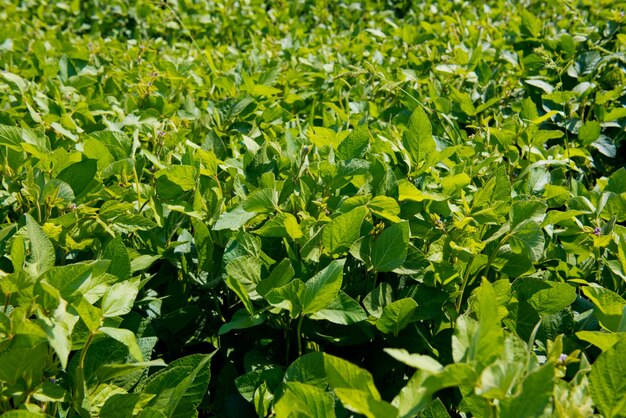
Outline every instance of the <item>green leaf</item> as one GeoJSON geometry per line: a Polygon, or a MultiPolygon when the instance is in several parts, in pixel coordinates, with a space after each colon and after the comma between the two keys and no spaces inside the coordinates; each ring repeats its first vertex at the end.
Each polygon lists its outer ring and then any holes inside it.
{"type": "Polygon", "coordinates": [[[102,298],[101,305],[102,315],[105,317],[112,317],[125,315],[131,311],[139,290],[140,282],[139,277],[135,277],[135,278],[117,283],[108,288],[102,298]]]}
{"type": "Polygon", "coordinates": [[[0,146],[6,146],[15,151],[22,151],[22,129],[18,127],[4,125],[0,125],[0,146]]]}
{"type": "Polygon", "coordinates": [[[436,145],[432,135],[432,127],[429,119],[425,112],[418,106],[412,114],[402,140],[404,146],[416,167],[426,163],[432,159],[433,155],[436,151],[436,145]]]}
{"type": "Polygon", "coordinates": [[[186,165],[174,165],[158,171],[154,174],[156,191],[157,195],[162,199],[169,201],[174,201],[183,197],[185,193],[193,190],[196,186],[196,175],[194,167],[186,165]]]}
{"type": "Polygon", "coordinates": [[[509,243],[512,251],[517,254],[529,255],[532,261],[539,261],[543,256],[545,241],[542,229],[539,224],[532,220],[527,220],[517,225],[515,229],[509,234],[509,243]]]}
{"type": "Polygon", "coordinates": [[[375,400],[381,400],[380,395],[375,385],[371,373],[343,359],[324,353],[324,365],[329,385],[335,389],[355,389],[369,395],[375,400]]]}
{"type": "Polygon", "coordinates": [[[213,231],[227,230],[225,229],[233,230],[237,230],[241,228],[251,219],[257,215],[253,212],[248,212],[240,206],[237,206],[231,210],[227,212],[223,212],[213,227],[213,231]]]}
{"type": "Polygon", "coordinates": [[[337,147],[336,155],[339,159],[346,160],[353,158],[361,158],[365,152],[366,149],[369,144],[369,134],[367,126],[361,125],[352,131],[337,147]]]}
{"type": "Polygon", "coordinates": [[[125,345],[128,349],[129,353],[132,357],[138,361],[143,361],[143,356],[134,333],[129,330],[121,328],[101,327],[98,332],[105,334],[119,342],[125,345]]]}
{"type": "Polygon", "coordinates": [[[486,365],[492,362],[502,349],[504,341],[504,333],[501,326],[500,317],[498,313],[497,298],[493,285],[485,278],[483,278],[477,297],[478,301],[477,313],[479,318],[478,329],[478,335],[474,335],[474,349],[472,355],[481,365],[486,365]]]}
{"type": "Polygon", "coordinates": [[[274,410],[277,418],[306,418],[304,417],[313,418],[323,417],[325,418],[335,418],[334,404],[334,400],[332,396],[323,389],[315,386],[297,382],[287,382],[284,386],[284,393],[275,405],[274,410]]]}
{"type": "Polygon", "coordinates": [[[518,294],[519,300],[525,300],[541,315],[545,315],[556,314],[574,302],[576,298],[576,288],[566,283],[554,282],[531,278],[524,278],[515,283],[514,287],[518,294]]]}
{"type": "Polygon", "coordinates": [[[343,268],[345,263],[345,259],[334,260],[327,266],[304,284],[300,297],[302,308],[302,313],[306,315],[315,313],[327,307],[337,295],[341,287],[343,274],[343,268]]]}
{"type": "Polygon", "coordinates": [[[218,335],[222,335],[227,333],[233,330],[237,330],[250,328],[261,324],[266,321],[266,317],[263,315],[256,315],[258,314],[251,315],[247,307],[246,309],[241,309],[235,312],[232,317],[230,321],[220,326],[218,331],[218,335]]]}
{"type": "Polygon", "coordinates": [[[224,280],[226,284],[239,298],[243,304],[246,310],[250,316],[254,315],[254,309],[253,305],[246,288],[243,284],[231,276],[227,276],[224,280]]]}
{"type": "Polygon", "coordinates": [[[350,325],[367,319],[367,314],[357,301],[352,298],[343,291],[339,291],[336,297],[325,308],[318,311],[311,315],[311,319],[320,320],[326,320],[333,323],[344,325],[350,325]]]}
{"type": "Polygon", "coordinates": [[[288,258],[285,258],[274,267],[269,276],[259,282],[256,288],[258,294],[264,297],[268,292],[274,288],[277,288],[285,285],[294,277],[295,273],[292,263],[288,258]]]}
{"type": "Polygon", "coordinates": [[[322,243],[325,250],[331,255],[340,255],[346,252],[351,246],[360,236],[360,228],[367,212],[366,208],[361,206],[350,211],[335,218],[329,223],[324,226],[322,238],[322,243]]]}
{"type": "Polygon", "coordinates": [[[575,334],[579,339],[588,342],[596,346],[602,350],[602,351],[606,351],[613,346],[622,340],[626,339],[626,333],[611,333],[596,331],[580,331],[575,334]]]}
{"type": "Polygon", "coordinates": [[[511,229],[514,230],[524,222],[527,221],[532,221],[540,224],[543,220],[548,206],[545,202],[538,200],[523,200],[514,202],[511,206],[511,229]]]}
{"type": "Polygon", "coordinates": [[[302,237],[303,235],[296,218],[290,213],[283,212],[271,217],[264,223],[262,227],[254,231],[254,233],[264,237],[292,238],[294,240],[302,237]]]}
{"type": "Polygon", "coordinates": [[[404,349],[385,348],[384,351],[395,359],[411,367],[433,373],[435,373],[443,369],[443,366],[437,361],[430,356],[410,353],[404,349]]]}
{"type": "Polygon", "coordinates": [[[390,197],[384,196],[376,196],[366,205],[372,212],[374,214],[381,218],[389,220],[393,222],[400,222],[401,220],[398,216],[401,210],[396,200],[390,197]]]}
{"type": "Polygon", "coordinates": [[[254,192],[247,196],[241,205],[245,211],[249,212],[266,213],[274,213],[278,208],[278,193],[272,189],[266,188],[254,192]]]}
{"type": "Polygon", "coordinates": [[[209,361],[213,355],[195,354],[175,360],[165,368],[150,376],[142,392],[157,395],[149,402],[148,406],[164,412],[167,417],[176,418],[193,417],[197,416],[196,410],[207,390],[211,374],[209,361]]]}
{"type": "Polygon", "coordinates": [[[75,196],[78,196],[85,191],[87,187],[95,177],[97,170],[97,161],[95,160],[85,158],[80,161],[69,166],[58,174],[57,179],[61,180],[68,184],[72,189],[75,196]]]}
{"type": "Polygon", "coordinates": [[[366,392],[358,389],[340,388],[336,388],[335,392],[345,408],[353,412],[364,415],[368,418],[374,418],[385,417],[394,418],[398,416],[398,410],[393,406],[384,400],[376,399],[366,392]]]}
{"type": "Polygon", "coordinates": [[[393,302],[393,290],[391,286],[387,282],[383,282],[376,288],[369,293],[363,300],[363,305],[366,309],[370,315],[378,318],[382,315],[384,307],[389,304],[393,302]]]}
{"type": "Polygon", "coordinates": [[[124,376],[137,370],[141,370],[150,367],[165,367],[166,363],[161,359],[151,361],[120,364],[105,364],[96,369],[96,375],[101,383],[109,380],[124,376]]]}
{"type": "Polygon", "coordinates": [[[592,397],[600,411],[608,418],[622,416],[626,415],[626,340],[623,339],[602,353],[594,363],[589,375],[590,383],[590,389],[592,397]]]}
{"type": "Polygon", "coordinates": [[[102,258],[112,260],[107,271],[122,280],[129,278],[131,274],[131,270],[130,257],[127,249],[124,245],[120,236],[116,236],[107,246],[104,251],[102,258]]]}
{"type": "Polygon", "coordinates": [[[548,407],[553,392],[554,382],[554,363],[548,363],[544,366],[531,372],[524,380],[521,387],[521,392],[514,397],[507,398],[501,401],[501,416],[516,418],[534,417],[547,416],[544,411],[548,407]]]}
{"type": "Polygon", "coordinates": [[[305,286],[303,282],[298,279],[294,279],[284,286],[270,290],[264,297],[271,305],[277,307],[288,310],[290,313],[291,318],[297,318],[302,312],[303,307],[300,301],[300,296],[305,286]]]}
{"type": "Polygon", "coordinates": [[[392,225],[384,230],[371,244],[371,260],[373,268],[379,272],[387,272],[399,267],[403,264],[406,258],[408,249],[410,232],[408,220],[392,225]]]}
{"type": "Polygon", "coordinates": [[[588,146],[596,140],[599,136],[601,132],[601,125],[596,121],[588,121],[581,126],[579,130],[578,136],[581,141],[583,146],[588,146]]]}
{"type": "Polygon", "coordinates": [[[129,394],[115,394],[108,398],[100,410],[99,416],[104,417],[121,417],[125,416],[132,417],[136,405],[142,400],[142,394],[138,393],[131,393],[129,394]]]}
{"type": "Polygon", "coordinates": [[[0,368],[0,380],[11,383],[16,383],[21,379],[27,382],[39,381],[42,377],[47,362],[48,352],[48,344],[45,342],[37,342],[29,341],[26,337],[16,338],[13,346],[6,349],[0,354],[0,364],[3,364],[0,368]]]}
{"type": "Polygon", "coordinates": [[[303,355],[294,361],[286,370],[284,376],[285,381],[290,382],[297,382],[304,383],[322,388],[326,388],[328,383],[324,363],[324,354],[318,351],[314,351],[303,355]]]}
{"type": "Polygon", "coordinates": [[[591,284],[593,285],[581,287],[583,292],[591,301],[594,305],[594,313],[602,326],[610,331],[616,332],[619,328],[624,308],[626,307],[626,301],[616,293],[600,286],[596,284],[591,284]]]}
{"type": "Polygon", "coordinates": [[[412,298],[403,298],[385,306],[381,316],[376,322],[376,328],[380,331],[386,334],[393,334],[397,336],[400,331],[406,327],[412,320],[412,316],[418,305],[412,298]]]}
{"type": "Polygon", "coordinates": [[[53,267],[55,263],[55,250],[50,240],[39,225],[29,214],[25,214],[26,224],[26,228],[29,240],[30,254],[26,261],[27,265],[27,270],[35,277],[39,276],[45,271],[53,267]]]}
{"type": "Polygon", "coordinates": [[[194,242],[198,257],[198,271],[210,271],[213,264],[213,260],[214,244],[211,237],[210,231],[204,223],[197,220],[193,220],[194,232],[194,242]]]}

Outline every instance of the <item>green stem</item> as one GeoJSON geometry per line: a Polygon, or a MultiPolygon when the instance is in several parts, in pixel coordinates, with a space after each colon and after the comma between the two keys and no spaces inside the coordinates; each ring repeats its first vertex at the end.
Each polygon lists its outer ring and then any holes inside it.
{"type": "Polygon", "coordinates": [[[11,293],[7,293],[6,296],[5,302],[3,310],[3,311],[6,315],[8,312],[8,307],[10,303],[10,301],[11,293]]]}
{"type": "Polygon", "coordinates": [[[84,370],[84,365],[87,351],[92,342],[95,335],[95,333],[91,332],[90,333],[84,346],[81,352],[79,364],[79,367],[84,370]]]}
{"type": "Polygon", "coordinates": [[[298,355],[302,357],[302,337],[301,330],[302,324],[304,317],[304,315],[300,315],[297,326],[297,335],[298,355]]]}
{"type": "Polygon", "coordinates": [[[458,295],[456,306],[456,310],[460,315],[460,311],[464,294],[469,278],[470,271],[475,258],[476,257],[472,256],[469,261],[468,263],[464,274],[462,283],[459,296],[458,295]]]}

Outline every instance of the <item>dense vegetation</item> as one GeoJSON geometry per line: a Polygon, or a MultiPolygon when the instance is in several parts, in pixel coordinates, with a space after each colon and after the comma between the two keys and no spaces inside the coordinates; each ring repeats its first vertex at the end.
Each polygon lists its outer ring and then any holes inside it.
{"type": "Polygon", "coordinates": [[[269,417],[553,417],[626,416],[626,134],[626,2],[614,0],[471,1],[156,1],[102,0],[57,2],[0,0],[0,414],[4,417],[269,417]]]}

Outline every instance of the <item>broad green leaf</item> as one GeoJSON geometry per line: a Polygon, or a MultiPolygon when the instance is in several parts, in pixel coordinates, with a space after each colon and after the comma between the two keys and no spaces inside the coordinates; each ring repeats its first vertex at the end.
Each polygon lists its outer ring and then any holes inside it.
{"type": "Polygon", "coordinates": [[[193,190],[196,186],[196,176],[194,167],[186,165],[174,165],[158,171],[153,175],[156,180],[156,194],[162,199],[170,201],[181,198],[187,192],[193,190]]]}
{"type": "Polygon", "coordinates": [[[399,267],[403,264],[406,258],[408,249],[410,232],[408,221],[398,223],[394,224],[385,229],[371,244],[371,260],[374,270],[381,272],[387,272],[399,267]]]}
{"type": "Polygon", "coordinates": [[[322,388],[298,382],[289,382],[285,384],[284,393],[275,405],[274,410],[277,418],[313,418],[322,417],[335,418],[334,404],[334,400],[332,396],[322,388]]]}
{"type": "MultiPolygon", "coordinates": [[[[305,287],[304,283],[298,279],[294,279],[285,285],[277,288],[271,289],[264,297],[271,305],[277,307],[288,310],[290,313],[291,318],[296,318],[302,313],[303,307],[300,298],[300,296],[305,287]]],[[[328,300],[332,300],[332,295],[328,300]]]]}
{"type": "Polygon", "coordinates": [[[343,274],[343,268],[345,263],[345,259],[334,260],[327,266],[313,277],[304,283],[304,287],[301,292],[300,299],[302,306],[302,313],[306,315],[315,313],[327,307],[337,295],[341,287],[343,274]]]}
{"type": "Polygon", "coordinates": [[[411,116],[402,140],[404,146],[410,156],[413,163],[417,167],[431,160],[436,150],[436,145],[432,135],[432,127],[429,119],[425,112],[418,106],[414,111],[411,116]]]}
{"type": "Polygon", "coordinates": [[[352,131],[337,147],[336,155],[339,159],[346,160],[353,158],[361,158],[369,144],[369,134],[367,126],[361,125],[352,131]]]}
{"type": "Polygon", "coordinates": [[[626,340],[623,339],[602,353],[594,363],[589,375],[590,383],[590,389],[592,397],[601,412],[608,418],[622,416],[626,415],[626,340]]]}
{"type": "Polygon", "coordinates": [[[360,231],[361,225],[367,212],[366,207],[359,207],[344,214],[340,215],[324,226],[322,238],[322,243],[325,250],[331,255],[340,255],[346,252],[357,239],[361,236],[360,231]]]}
{"type": "Polygon", "coordinates": [[[132,357],[138,361],[143,361],[143,356],[140,348],[137,342],[137,340],[133,332],[129,330],[121,328],[101,327],[98,332],[105,334],[114,339],[125,345],[128,349],[129,353],[132,357]]]}
{"type": "Polygon", "coordinates": [[[400,213],[400,208],[397,201],[391,197],[383,196],[375,196],[366,206],[376,215],[381,218],[387,219],[393,222],[400,222],[401,220],[398,216],[400,213]]]}
{"type": "Polygon", "coordinates": [[[518,294],[519,300],[526,300],[539,314],[543,315],[556,314],[574,302],[576,298],[576,288],[566,283],[555,282],[531,278],[524,278],[515,283],[514,287],[518,294]]]}
{"type": "Polygon", "coordinates": [[[502,349],[504,341],[504,333],[499,319],[497,303],[495,303],[497,296],[492,285],[487,279],[483,278],[478,296],[478,302],[477,313],[479,318],[478,329],[478,334],[474,336],[473,352],[469,355],[476,359],[480,364],[485,365],[490,364],[502,349]]]}
{"type": "Polygon", "coordinates": [[[105,364],[96,369],[96,375],[101,383],[119,377],[120,377],[132,372],[150,367],[165,367],[166,363],[160,359],[159,360],[155,360],[143,362],[139,362],[123,364],[105,364]]]}
{"type": "Polygon", "coordinates": [[[580,331],[575,334],[579,339],[588,342],[596,346],[602,350],[602,351],[606,351],[614,345],[623,340],[626,339],[626,334],[622,333],[611,333],[599,331],[580,331]]]}
{"type": "Polygon", "coordinates": [[[227,333],[233,330],[245,329],[253,327],[261,324],[265,322],[267,318],[263,315],[251,315],[247,308],[245,309],[241,309],[235,312],[232,317],[230,321],[224,324],[220,327],[218,331],[218,335],[222,335],[227,333]]]}
{"type": "Polygon", "coordinates": [[[100,416],[104,417],[111,416],[111,417],[118,416],[118,417],[125,416],[132,416],[136,405],[141,401],[144,396],[139,393],[130,393],[126,394],[115,394],[108,398],[100,410],[100,416]]]}
{"type": "Polygon", "coordinates": [[[370,396],[375,400],[381,400],[380,395],[374,383],[371,373],[343,359],[328,354],[324,354],[324,365],[329,385],[335,389],[354,389],[364,393],[370,396]]]}
{"type": "Polygon", "coordinates": [[[225,229],[233,230],[237,230],[241,228],[251,219],[257,215],[253,212],[248,212],[240,206],[237,206],[231,210],[227,212],[223,212],[213,227],[213,231],[227,230],[225,229]]]}
{"type": "Polygon", "coordinates": [[[79,162],[70,165],[58,174],[57,179],[61,180],[68,184],[72,189],[75,196],[78,196],[85,191],[87,187],[95,177],[97,170],[97,161],[95,160],[85,158],[79,162]]]}
{"type": "Polygon", "coordinates": [[[407,326],[412,320],[412,316],[417,308],[417,303],[411,298],[403,298],[385,306],[380,317],[376,322],[376,328],[380,331],[386,334],[393,334],[397,336],[399,332],[407,326]]]}
{"type": "Polygon", "coordinates": [[[540,224],[545,216],[545,213],[547,209],[547,205],[543,201],[537,200],[521,200],[513,203],[511,207],[511,229],[514,230],[521,224],[526,221],[533,221],[540,224]]]}
{"type": "Polygon", "coordinates": [[[266,213],[272,213],[276,211],[278,206],[278,193],[274,190],[267,188],[253,192],[249,195],[248,195],[241,205],[245,211],[249,212],[266,213]]]}
{"type": "Polygon", "coordinates": [[[444,194],[451,195],[458,191],[462,189],[471,183],[471,179],[465,172],[460,174],[452,175],[447,176],[442,179],[442,186],[444,194]]]}
{"type": "Polygon", "coordinates": [[[288,258],[285,258],[273,268],[268,277],[267,277],[259,282],[256,288],[257,292],[263,297],[271,290],[285,285],[294,277],[295,273],[292,263],[288,258]]]}
{"type": "Polygon", "coordinates": [[[364,415],[368,418],[372,418],[385,417],[394,418],[398,416],[398,410],[386,401],[374,398],[370,393],[358,389],[342,388],[336,388],[335,393],[345,408],[356,413],[364,415]]]}
{"type": "Polygon", "coordinates": [[[596,121],[587,121],[580,127],[578,135],[581,142],[583,146],[588,146],[596,140],[599,136],[601,132],[601,125],[596,121]]]}
{"type": "Polygon", "coordinates": [[[290,382],[298,382],[323,388],[327,387],[327,380],[324,362],[324,354],[321,352],[315,351],[303,355],[294,361],[286,370],[284,376],[285,381],[290,382]]]}
{"type": "Polygon", "coordinates": [[[284,370],[280,367],[276,365],[270,365],[255,369],[236,378],[235,380],[235,384],[241,396],[249,402],[253,402],[256,391],[264,384],[274,391],[283,379],[284,374],[284,370]]]}
{"type": "Polygon", "coordinates": [[[102,316],[106,317],[112,317],[125,315],[131,311],[139,290],[140,282],[139,277],[135,277],[135,278],[117,283],[108,288],[104,294],[101,303],[102,316]]]}
{"type": "Polygon", "coordinates": [[[229,288],[238,296],[240,300],[243,304],[246,310],[250,316],[254,315],[254,309],[253,305],[246,288],[241,282],[230,276],[228,276],[223,280],[229,288]]]}
{"type": "Polygon", "coordinates": [[[522,254],[530,256],[531,260],[536,261],[542,258],[544,249],[545,241],[542,229],[539,224],[532,220],[528,220],[519,224],[509,235],[509,242],[512,251],[517,254],[522,254]]]}
{"type": "Polygon", "coordinates": [[[283,212],[271,217],[258,229],[254,231],[254,233],[264,237],[292,238],[294,240],[302,237],[303,235],[296,218],[290,213],[283,212]]]}
{"type": "Polygon", "coordinates": [[[429,356],[425,355],[410,353],[404,349],[385,348],[384,351],[395,359],[411,367],[433,373],[440,371],[443,367],[438,361],[429,356]]]}
{"type": "Polygon", "coordinates": [[[22,129],[18,127],[4,125],[0,125],[0,146],[6,146],[13,150],[18,151],[22,151],[22,145],[21,147],[22,139],[22,129]]]}
{"type": "Polygon", "coordinates": [[[594,283],[593,285],[581,287],[583,292],[591,301],[594,305],[594,313],[603,327],[611,331],[617,331],[619,327],[624,309],[626,306],[626,301],[616,293],[608,289],[602,287],[594,283]]]}
{"type": "Polygon", "coordinates": [[[382,315],[384,307],[392,303],[393,301],[393,289],[388,283],[384,282],[369,293],[363,300],[363,305],[370,315],[378,318],[382,315]]]}
{"type": "Polygon", "coordinates": [[[33,276],[37,277],[45,271],[54,266],[55,262],[55,250],[50,240],[36,221],[29,215],[25,213],[26,224],[26,228],[28,235],[30,252],[30,256],[26,258],[27,269],[33,276]]]}
{"type": "Polygon", "coordinates": [[[322,320],[326,320],[333,323],[344,325],[350,325],[367,319],[367,314],[357,301],[352,298],[343,291],[339,291],[336,297],[323,309],[319,310],[312,315],[311,314],[311,319],[322,320]]]}
{"type": "Polygon", "coordinates": [[[211,374],[209,361],[213,355],[195,354],[172,361],[166,368],[150,376],[142,392],[156,395],[148,405],[153,408],[164,412],[165,416],[178,418],[198,416],[196,410],[207,390],[211,374]]]}
{"type": "Polygon", "coordinates": [[[545,412],[553,392],[554,380],[554,364],[550,362],[538,369],[528,374],[522,383],[521,390],[516,396],[505,399],[501,401],[501,412],[502,416],[515,418],[551,416],[545,412]]]}
{"type": "Polygon", "coordinates": [[[124,280],[130,277],[131,273],[130,257],[127,249],[124,245],[120,236],[116,236],[107,246],[104,251],[102,258],[111,260],[108,270],[108,272],[118,277],[119,279],[124,280]]]}
{"type": "Polygon", "coordinates": [[[209,230],[203,222],[196,220],[193,221],[194,231],[194,242],[198,257],[198,271],[210,271],[213,264],[213,260],[214,244],[209,230]]]}

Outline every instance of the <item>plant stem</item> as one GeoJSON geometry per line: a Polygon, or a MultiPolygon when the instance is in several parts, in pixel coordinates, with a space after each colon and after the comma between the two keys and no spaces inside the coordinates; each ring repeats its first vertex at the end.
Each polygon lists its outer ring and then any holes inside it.
{"type": "Polygon", "coordinates": [[[466,268],[463,278],[462,284],[461,286],[460,293],[457,299],[456,308],[457,313],[461,314],[460,313],[461,306],[464,295],[465,289],[467,285],[469,278],[470,271],[475,258],[476,257],[472,256],[469,261],[466,268]]]}
{"type": "Polygon", "coordinates": [[[91,332],[90,333],[84,346],[81,352],[79,364],[79,367],[84,370],[84,364],[87,350],[91,344],[95,335],[95,333],[91,332]]]}
{"type": "Polygon", "coordinates": [[[7,293],[6,296],[5,302],[3,310],[3,311],[6,315],[8,312],[8,307],[10,303],[10,301],[11,293],[7,293]]]}
{"type": "Polygon", "coordinates": [[[301,330],[302,324],[304,317],[304,315],[300,315],[297,326],[297,335],[298,355],[302,357],[302,337],[301,330]]]}

